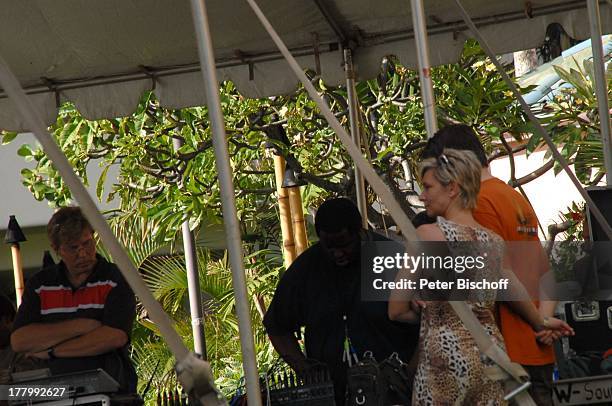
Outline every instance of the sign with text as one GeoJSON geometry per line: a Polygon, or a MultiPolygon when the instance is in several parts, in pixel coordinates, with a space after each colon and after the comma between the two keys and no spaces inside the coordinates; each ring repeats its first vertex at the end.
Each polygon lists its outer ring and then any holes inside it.
{"type": "Polygon", "coordinates": [[[593,404],[612,404],[612,375],[606,375],[604,376],[599,376],[571,379],[556,381],[553,387],[553,400],[555,406],[563,406],[593,404]]]}

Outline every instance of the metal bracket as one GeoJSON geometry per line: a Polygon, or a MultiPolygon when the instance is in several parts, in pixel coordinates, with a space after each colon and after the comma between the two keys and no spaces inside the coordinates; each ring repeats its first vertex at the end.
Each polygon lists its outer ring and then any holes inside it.
{"type": "Polygon", "coordinates": [[[48,88],[53,92],[55,96],[56,108],[60,108],[61,103],[60,102],[60,94],[58,89],[57,88],[57,83],[51,79],[46,77],[41,77],[41,79],[48,88]]]}
{"type": "Polygon", "coordinates": [[[156,88],[157,80],[157,75],[154,70],[144,65],[139,65],[139,69],[146,75],[151,79],[151,92],[154,92],[156,88]]]}
{"type": "Polygon", "coordinates": [[[315,61],[315,71],[318,76],[322,75],[321,74],[321,69],[320,56],[319,45],[320,45],[318,33],[316,32],[312,32],[313,48],[314,57],[315,61]]]}
{"type": "Polygon", "coordinates": [[[525,391],[531,386],[531,382],[527,381],[520,386],[510,392],[506,395],[505,394],[504,400],[508,401],[509,400],[515,397],[521,393],[525,391]]]}
{"type": "Polygon", "coordinates": [[[235,49],[234,52],[237,58],[241,60],[241,62],[248,65],[249,75],[249,80],[252,81],[254,80],[254,63],[251,59],[250,61],[248,55],[239,49],[235,49]]]}
{"type": "Polygon", "coordinates": [[[529,19],[533,17],[533,5],[531,1],[526,1],[524,5],[524,9],[525,15],[529,19]]]}
{"type": "Polygon", "coordinates": [[[572,313],[574,320],[578,322],[582,322],[598,320],[600,317],[600,312],[599,303],[595,301],[583,301],[579,302],[572,303],[571,307],[572,313]]]}

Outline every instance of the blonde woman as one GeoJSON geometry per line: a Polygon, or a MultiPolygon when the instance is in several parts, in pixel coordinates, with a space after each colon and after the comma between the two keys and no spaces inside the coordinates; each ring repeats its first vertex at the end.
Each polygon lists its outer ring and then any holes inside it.
{"type": "MultiPolygon", "coordinates": [[[[421,311],[421,327],[419,345],[419,360],[413,388],[413,405],[505,405],[503,388],[500,382],[490,380],[484,373],[485,364],[474,340],[448,302],[426,302],[421,311]]],[[[498,235],[480,226],[472,216],[480,186],[481,166],[473,152],[446,149],[436,158],[430,158],[422,162],[420,169],[423,191],[420,197],[429,216],[438,218],[436,223],[421,226],[417,231],[419,238],[425,241],[472,242],[476,244],[454,244],[463,250],[462,255],[470,254],[477,256],[483,248],[487,250],[487,265],[476,277],[490,279],[502,278],[503,240],[498,235]]],[[[497,327],[494,316],[495,291],[470,292],[468,304],[493,341],[503,348],[503,338],[497,327]]],[[[537,331],[555,330],[571,335],[571,329],[562,321],[552,318],[543,318],[529,300],[508,303],[537,331]]],[[[419,316],[409,291],[393,291],[389,304],[389,316],[392,320],[410,322],[418,320],[419,316]]]]}

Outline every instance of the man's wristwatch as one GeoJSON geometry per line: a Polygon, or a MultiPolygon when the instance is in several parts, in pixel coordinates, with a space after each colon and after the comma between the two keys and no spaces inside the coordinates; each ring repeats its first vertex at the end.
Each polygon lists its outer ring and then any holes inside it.
{"type": "Polygon", "coordinates": [[[50,347],[47,351],[47,354],[50,360],[55,359],[57,358],[54,351],[54,347],[50,347]]]}

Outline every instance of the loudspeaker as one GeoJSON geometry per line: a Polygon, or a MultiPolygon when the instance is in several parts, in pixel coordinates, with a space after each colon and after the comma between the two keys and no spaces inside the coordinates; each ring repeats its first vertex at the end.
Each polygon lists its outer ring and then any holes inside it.
{"type": "MultiPolygon", "coordinates": [[[[612,299],[612,242],[605,233],[603,228],[590,209],[587,212],[587,217],[590,237],[593,242],[593,269],[591,269],[591,280],[595,289],[599,291],[597,298],[605,300],[612,299]]],[[[587,192],[602,213],[608,224],[612,224],[612,187],[589,187],[587,192]]]]}
{"type": "MultiPolygon", "coordinates": [[[[590,187],[586,189],[588,194],[602,213],[609,224],[612,224],[612,187],[606,187],[590,187]]],[[[587,215],[588,223],[591,239],[593,241],[610,241],[599,222],[594,217],[591,210],[587,210],[587,215]]]]}
{"type": "Polygon", "coordinates": [[[612,347],[612,301],[574,301],[576,302],[566,303],[564,307],[567,322],[575,331],[575,336],[569,336],[569,347],[578,353],[590,351],[594,351],[602,353],[612,347]]]}

